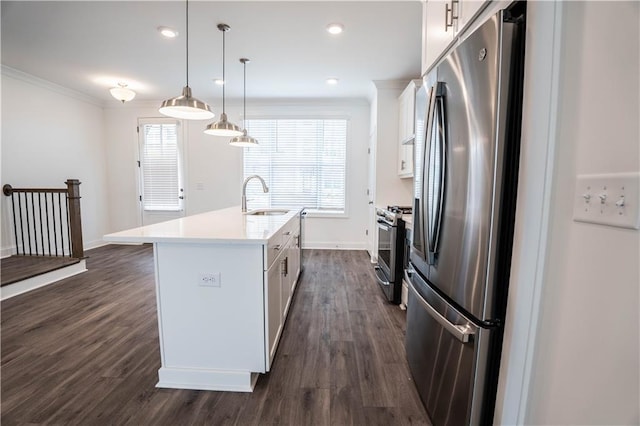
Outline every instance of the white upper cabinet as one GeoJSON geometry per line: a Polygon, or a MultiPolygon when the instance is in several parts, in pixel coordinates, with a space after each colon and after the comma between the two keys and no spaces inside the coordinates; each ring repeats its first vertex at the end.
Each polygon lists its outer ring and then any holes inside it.
{"type": "Polygon", "coordinates": [[[428,0],[423,6],[423,55],[422,74],[428,69],[453,40],[454,36],[454,28],[457,27],[457,19],[453,19],[453,16],[457,16],[458,8],[458,0],[428,0]]]}
{"type": "Polygon", "coordinates": [[[424,75],[427,71],[454,40],[462,33],[480,10],[490,2],[483,0],[427,0],[423,5],[423,33],[422,74],[424,75]]]}
{"type": "Polygon", "coordinates": [[[459,5],[460,11],[458,21],[458,30],[463,31],[468,23],[471,22],[475,15],[481,8],[485,4],[485,0],[462,0],[459,5]]]}
{"type": "Polygon", "coordinates": [[[413,161],[415,130],[415,102],[416,92],[422,83],[421,79],[411,80],[398,99],[399,132],[398,143],[398,175],[402,178],[409,178],[413,177],[414,168],[413,161]]]}

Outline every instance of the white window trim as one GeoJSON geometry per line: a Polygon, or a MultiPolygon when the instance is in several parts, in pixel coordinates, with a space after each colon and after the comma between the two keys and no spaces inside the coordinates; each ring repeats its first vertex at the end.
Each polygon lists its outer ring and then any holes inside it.
{"type": "Polygon", "coordinates": [[[143,140],[142,127],[146,124],[176,124],[177,127],[176,132],[178,139],[178,154],[179,160],[178,162],[180,183],[183,190],[184,199],[181,199],[180,208],[176,210],[145,210],[142,204],[138,204],[139,212],[139,220],[141,225],[143,222],[142,215],[157,216],[165,215],[172,212],[186,212],[186,206],[188,197],[186,196],[187,186],[186,161],[185,152],[187,151],[186,144],[187,138],[185,133],[187,126],[179,119],[164,117],[145,117],[137,119],[137,124],[138,128],[136,150],[136,158],[140,165],[136,171],[137,186],[139,195],[144,198],[144,185],[142,173],[142,162],[141,153],[143,140]]]}
{"type": "MultiPolygon", "coordinates": [[[[350,200],[352,196],[350,186],[350,166],[351,154],[350,150],[352,135],[352,119],[351,115],[343,114],[325,114],[321,113],[313,114],[303,114],[299,115],[293,114],[280,114],[275,113],[271,114],[261,114],[242,116],[243,126],[246,120],[303,120],[307,119],[312,120],[339,120],[341,119],[346,121],[345,156],[345,200],[344,211],[332,213],[309,209],[305,209],[307,218],[332,219],[348,219],[350,216],[350,200]]],[[[244,176],[244,159],[245,149],[243,148],[242,153],[243,174],[244,176]]]]}

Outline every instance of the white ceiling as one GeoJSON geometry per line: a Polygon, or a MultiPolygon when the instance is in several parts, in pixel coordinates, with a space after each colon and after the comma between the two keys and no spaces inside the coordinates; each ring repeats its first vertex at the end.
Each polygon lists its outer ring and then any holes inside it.
{"type": "MultiPolygon", "coordinates": [[[[243,56],[252,60],[247,66],[247,98],[366,98],[372,89],[372,80],[395,80],[417,78],[420,72],[421,36],[421,3],[417,1],[280,1],[189,1],[189,83],[195,97],[208,101],[222,98],[222,89],[211,80],[222,77],[222,34],[216,27],[218,23],[226,23],[232,28],[226,34],[227,70],[227,98],[242,98],[242,64],[237,60],[243,56]],[[330,22],[340,22],[346,27],[343,34],[333,37],[324,29],[330,22]],[[324,80],[334,76],[340,79],[338,86],[328,86],[324,80]]],[[[121,80],[138,93],[135,100],[159,100],[179,95],[186,80],[185,2],[163,1],[43,1],[3,1],[1,5],[1,54],[2,64],[107,102],[115,102],[107,90],[121,80]],[[179,29],[179,37],[170,41],[160,36],[156,28],[162,25],[179,29]]]]}

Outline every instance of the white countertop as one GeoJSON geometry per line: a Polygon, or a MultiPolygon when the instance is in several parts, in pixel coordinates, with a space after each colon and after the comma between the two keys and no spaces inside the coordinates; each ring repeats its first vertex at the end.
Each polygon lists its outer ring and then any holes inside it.
{"type": "Polygon", "coordinates": [[[223,243],[242,244],[264,244],[284,225],[294,216],[300,213],[300,209],[292,209],[284,215],[248,215],[241,212],[240,205],[228,208],[204,213],[105,235],[103,240],[113,242],[138,243],[171,242],[182,243],[208,243],[219,244],[223,243]]]}
{"type": "Polygon", "coordinates": [[[413,223],[413,216],[411,215],[403,215],[402,218],[405,222],[405,227],[408,229],[412,229],[413,223]]]}

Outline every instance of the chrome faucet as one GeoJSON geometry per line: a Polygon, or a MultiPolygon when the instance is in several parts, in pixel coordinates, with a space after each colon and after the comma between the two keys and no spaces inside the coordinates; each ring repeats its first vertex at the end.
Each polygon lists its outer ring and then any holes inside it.
{"type": "Polygon", "coordinates": [[[247,212],[246,188],[246,187],[248,183],[251,179],[256,178],[260,180],[262,184],[264,194],[265,192],[266,194],[269,190],[263,178],[258,175],[252,175],[247,177],[244,181],[242,189],[242,202],[241,209],[242,207],[242,212],[247,212]]]}

